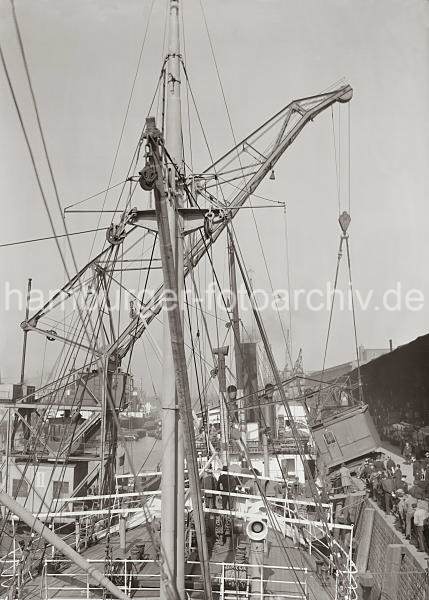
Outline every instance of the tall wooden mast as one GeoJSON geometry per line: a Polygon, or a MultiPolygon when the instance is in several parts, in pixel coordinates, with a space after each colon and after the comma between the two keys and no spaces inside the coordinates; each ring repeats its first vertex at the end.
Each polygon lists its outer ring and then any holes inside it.
{"type": "MultiPolygon", "coordinates": [[[[164,377],[161,402],[162,408],[162,442],[163,446],[162,467],[162,499],[161,540],[165,560],[175,582],[180,598],[184,598],[184,461],[182,425],[179,419],[176,396],[175,376],[167,311],[164,309],[163,326],[163,369],[164,377]]],[[[175,267],[175,286],[179,299],[182,287],[183,271],[183,239],[181,235],[179,218],[175,209],[183,206],[183,190],[177,186],[176,167],[181,173],[183,169],[183,156],[180,79],[181,75],[180,56],[179,0],[170,0],[169,15],[168,52],[166,66],[166,79],[165,145],[174,164],[168,164],[168,186],[170,197],[167,204],[169,214],[170,236],[173,241],[173,248],[175,267]]],[[[161,580],[161,598],[167,597],[166,583],[161,580]]]]}

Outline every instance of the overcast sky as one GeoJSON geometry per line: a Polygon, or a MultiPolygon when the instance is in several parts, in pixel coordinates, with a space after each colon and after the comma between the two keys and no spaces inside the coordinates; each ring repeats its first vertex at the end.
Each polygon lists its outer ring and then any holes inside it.
{"type": "MultiPolygon", "coordinates": [[[[419,311],[358,310],[357,318],[359,342],[369,348],[386,347],[391,337],[395,346],[427,333],[429,286],[428,186],[429,132],[428,24],[429,2],[421,0],[203,0],[235,133],[240,139],[292,99],[320,92],[342,77],[355,89],[351,107],[351,215],[350,238],[354,284],[363,294],[372,289],[377,298],[399,282],[404,293],[415,287],[425,294],[427,304],[419,311]]],[[[17,0],[16,4],[39,106],[64,207],[106,187],[149,13],[150,0],[17,0]]],[[[339,237],[337,192],[331,114],[329,110],[305,129],[276,168],[276,179],[263,185],[264,194],[287,203],[291,277],[294,288],[324,288],[334,274],[339,237]]],[[[51,234],[3,72],[0,75],[1,131],[0,154],[0,194],[2,210],[2,243],[51,234]]],[[[233,144],[198,0],[185,0],[184,5],[187,64],[199,108],[214,155],[218,155],[233,144]]],[[[113,180],[121,181],[145,118],[161,63],[165,1],[155,1],[149,33],[113,180]]],[[[65,278],[53,241],[13,248],[0,248],[0,287],[25,288],[28,276],[39,289],[55,289],[65,278]]],[[[305,368],[320,369],[329,313],[304,309],[292,315],[292,337],[295,352],[302,346],[305,368]]],[[[260,232],[275,288],[286,288],[285,229],[279,210],[258,210],[260,232]]],[[[13,28],[9,0],[0,0],[0,38],[30,133],[36,133],[13,28]]],[[[16,310],[5,312],[3,290],[0,305],[0,368],[3,379],[12,380],[18,377],[22,335],[18,326],[24,316],[16,310]]],[[[247,265],[253,269],[256,287],[269,286],[250,213],[244,210],[237,225],[247,265]]],[[[350,312],[335,314],[327,364],[353,359],[353,330],[350,312]]],[[[285,352],[275,315],[266,314],[267,325],[281,367],[285,352]]],[[[68,217],[71,232],[95,226],[94,217],[68,217]]],[[[77,254],[82,264],[88,253],[90,240],[73,238],[77,254]]],[[[196,169],[201,170],[209,161],[197,139],[196,169]]],[[[29,361],[29,376],[38,376],[40,356],[29,361]]],[[[343,146],[342,187],[347,190],[346,150],[343,146]]],[[[342,109],[342,140],[346,142],[347,107],[342,109]]],[[[347,209],[346,193],[342,194],[342,209],[347,209]]]]}

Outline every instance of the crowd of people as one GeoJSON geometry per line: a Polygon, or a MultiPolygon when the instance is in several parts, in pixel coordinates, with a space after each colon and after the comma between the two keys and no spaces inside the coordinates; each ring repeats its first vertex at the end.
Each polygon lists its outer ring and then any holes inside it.
{"type": "Polygon", "coordinates": [[[382,456],[376,459],[366,459],[359,474],[360,478],[365,482],[370,496],[386,514],[392,514],[396,519],[396,523],[407,539],[414,543],[418,550],[425,553],[429,553],[429,452],[425,453],[419,460],[406,449],[404,455],[407,464],[412,463],[413,479],[412,486],[407,481],[406,475],[402,473],[401,465],[397,463],[389,456],[382,456]]]}
{"type": "Polygon", "coordinates": [[[253,474],[260,476],[261,474],[256,468],[251,471],[241,473],[240,476],[235,475],[233,470],[230,472],[227,465],[223,465],[221,473],[215,473],[212,469],[207,470],[202,478],[201,484],[205,506],[209,508],[221,508],[224,510],[234,510],[236,503],[237,493],[248,494],[260,496],[262,491],[265,495],[272,497],[284,498],[286,493],[286,486],[288,489],[288,496],[290,497],[296,493],[297,484],[293,482],[289,482],[289,486],[285,483],[269,481],[263,478],[257,482],[253,474]]]}

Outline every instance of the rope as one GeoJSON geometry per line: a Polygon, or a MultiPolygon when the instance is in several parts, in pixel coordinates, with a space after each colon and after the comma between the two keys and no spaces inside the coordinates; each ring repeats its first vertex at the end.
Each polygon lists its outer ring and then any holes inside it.
{"type": "Polygon", "coordinates": [[[328,325],[327,335],[325,345],[323,361],[322,372],[322,382],[325,369],[327,354],[332,322],[334,305],[335,301],[336,292],[338,281],[339,269],[342,256],[342,247],[344,239],[342,235],[340,240],[339,249],[338,251],[336,268],[334,282],[334,287],[331,304],[328,325]]]}
{"type": "Polygon", "coordinates": [[[354,339],[357,364],[357,368],[359,391],[359,400],[362,405],[363,402],[363,394],[361,376],[360,362],[358,342],[357,331],[354,297],[351,269],[351,264],[349,244],[349,239],[346,235],[345,242],[346,240],[347,259],[349,279],[349,283],[351,295],[351,300],[353,321],[354,339]]]}
{"type": "Polygon", "coordinates": [[[47,347],[47,343],[48,341],[46,337],[45,339],[42,363],[41,374],[39,387],[41,387],[43,385],[43,381],[45,365],[46,353],[47,347]]]}
{"type": "MultiPolygon", "coordinates": [[[[59,240],[47,199],[36,163],[34,155],[25,126],[22,115],[8,70],[4,54],[0,43],[0,57],[18,118],[28,151],[40,194],[42,198],[43,203],[52,231],[61,260],[63,266],[68,278],[70,279],[69,271],[59,240]]],[[[83,324],[85,321],[84,317],[78,305],[78,310],[79,316],[83,324]]],[[[90,343],[91,338],[85,326],[85,333],[90,343]]],[[[37,104],[35,104],[35,110],[37,110],[37,104]]],[[[68,233],[66,228],[66,235],[68,238],[68,233]]],[[[71,244],[69,239],[69,244],[71,249],[71,244]]],[[[92,322],[90,322],[91,327],[92,329],[92,322]]],[[[43,135],[42,130],[40,135],[43,135]]],[[[31,79],[29,83],[31,86],[31,79]]]]}
{"type": "Polygon", "coordinates": [[[43,188],[33,152],[18,103],[10,76],[8,70],[3,51],[0,44],[0,56],[3,68],[5,73],[9,88],[17,114],[30,158],[37,183],[49,221],[57,247],[63,266],[69,277],[67,264],[63,255],[61,247],[58,240],[58,237],[51,213],[48,205],[46,196],[43,188]]]}
{"type": "Polygon", "coordinates": [[[10,0],[12,9],[13,19],[22,59],[31,96],[32,102],[36,117],[37,125],[42,143],[44,153],[53,187],[56,201],[68,243],[69,250],[71,255],[74,267],[77,273],[78,269],[76,259],[68,233],[68,229],[65,220],[62,208],[57,185],[53,170],[41,121],[37,102],[33,86],[22,38],[15,6],[14,0],[10,0]]]}
{"type": "MultiPolygon", "coordinates": [[[[267,354],[271,364],[276,381],[279,385],[279,375],[269,345],[266,341],[267,337],[266,333],[259,310],[251,293],[251,289],[248,281],[248,277],[246,273],[241,259],[237,251],[235,250],[238,265],[250,300],[257,325],[262,337],[267,354]]],[[[281,386],[279,389],[282,396],[282,401],[289,419],[292,432],[308,481],[312,484],[312,494],[320,509],[322,508],[319,494],[314,484],[314,480],[310,471],[305,454],[302,450],[298,433],[293,416],[287,403],[284,399],[285,397],[283,388],[281,386]]],[[[332,543],[331,536],[326,519],[323,519],[323,513],[322,517],[326,532],[327,537],[332,543]]]]}
{"type": "MultiPolygon", "coordinates": [[[[207,253],[211,266],[214,279],[215,280],[221,294],[223,302],[227,311],[229,311],[218,279],[215,268],[214,269],[213,259],[209,252],[207,253]]],[[[290,563],[293,569],[293,565],[287,553],[287,549],[284,545],[283,548],[286,557],[290,563]]],[[[282,468],[280,464],[280,469],[282,473],[284,481],[286,481],[286,479],[282,468]]],[[[189,190],[185,184],[185,191],[191,195],[189,190]]],[[[247,462],[251,465],[249,457],[247,457],[247,462]]],[[[201,233],[204,244],[206,245],[204,238],[201,233]]],[[[299,579],[294,569],[294,572],[299,582],[299,579]]],[[[242,269],[241,264],[239,261],[240,270],[242,269]]],[[[194,203],[195,201],[198,207],[198,204],[194,197],[194,203]]],[[[304,469],[306,463],[303,460],[304,469]]],[[[237,423],[238,422],[235,416],[234,417],[237,423]]],[[[238,256],[236,252],[235,249],[236,256],[238,256]]],[[[299,444],[298,440],[296,444],[299,444]]]]}
{"type": "MultiPolygon", "coordinates": [[[[101,212],[97,224],[97,228],[100,225],[102,213],[106,204],[108,192],[110,187],[116,165],[120,147],[121,145],[128,116],[140,67],[148,32],[155,0],[152,0],[149,8],[149,12],[146,24],[146,26],[141,46],[132,84],[123,121],[120,134],[117,145],[112,166],[110,173],[105,195],[103,201],[101,212]]],[[[97,234],[95,234],[90,250],[89,257],[91,257],[95,243],[97,234]]]]}
{"type": "MultiPolygon", "coordinates": [[[[283,207],[284,219],[285,241],[285,256],[287,272],[287,282],[289,297],[290,302],[290,296],[292,289],[291,283],[290,268],[290,260],[289,243],[288,232],[287,211],[286,206],[283,207]]],[[[288,352],[289,356],[293,356],[293,341],[292,318],[292,310],[289,304],[289,350],[288,352]]]]}
{"type": "MultiPolygon", "coordinates": [[[[188,322],[192,349],[191,349],[195,372],[196,382],[198,395],[203,421],[204,424],[204,419],[205,413],[203,404],[202,399],[200,384],[199,380],[195,348],[194,344],[192,324],[190,312],[189,305],[190,304],[186,303],[188,322]]],[[[187,292],[187,288],[186,279],[184,276],[184,282],[185,296],[187,292]]]]}
{"type": "MultiPolygon", "coordinates": [[[[70,452],[72,446],[73,440],[73,433],[70,439],[70,443],[66,452],[70,452]]],[[[99,315],[99,330],[101,326],[101,324],[102,306],[99,315]]],[[[39,429],[43,424],[44,420],[42,417],[39,421],[39,429]]],[[[34,481],[37,473],[38,467],[36,468],[33,478],[33,482],[32,485],[34,485],[34,481]]],[[[77,389],[75,395],[71,408],[73,408],[76,400],[77,389]]],[[[55,464],[57,463],[60,456],[61,452],[59,452],[56,459],[55,464]]],[[[25,467],[25,471],[30,463],[31,459],[29,459],[25,467]]],[[[85,324],[86,323],[82,323],[81,328],[82,333],[84,328],[85,324]]],[[[78,405],[81,405],[83,395],[82,391],[81,399],[78,405]]],[[[57,395],[52,394],[53,402],[56,396],[57,395]]],[[[51,474],[50,481],[54,474],[54,469],[51,474]]],[[[42,501],[42,505],[46,496],[46,491],[42,501]]],[[[69,357],[69,361],[71,358],[71,350],[70,348],[69,357]]],[[[67,362],[65,365],[64,372],[67,368],[67,362]]],[[[66,432],[64,430],[64,434],[62,437],[62,441],[66,432]]],[[[71,377],[69,372],[68,379],[71,377]]],[[[75,431],[77,423],[73,430],[75,431]]],[[[94,337],[96,334],[94,329],[94,331],[94,337]]],[[[62,470],[64,472],[65,465],[62,470]]],[[[24,472],[23,477],[26,476],[24,472]]],[[[20,486],[23,480],[22,478],[20,486]]],[[[45,489],[49,489],[49,486],[45,489]]],[[[87,358],[88,356],[88,351],[87,352],[87,358]]],[[[61,445],[61,441],[60,446],[61,451],[61,445]]],[[[37,441],[37,437],[36,439],[35,441],[37,441]]],[[[116,261],[116,255],[115,258],[116,261]]],[[[64,389],[63,392],[64,395],[64,389]]],[[[57,410],[58,413],[58,407],[57,410]]],[[[117,251],[116,254],[117,256],[117,251]]],[[[109,284],[110,286],[110,281],[109,284]]],[[[51,505],[52,505],[52,500],[51,505]]],[[[50,512],[50,507],[49,510],[50,512]]]]}
{"type": "Polygon", "coordinates": [[[148,370],[149,376],[154,394],[155,398],[158,398],[158,395],[155,387],[154,382],[149,364],[145,345],[143,339],[143,349],[147,366],[148,370]]]}
{"type": "Polygon", "coordinates": [[[74,207],[99,196],[126,183],[127,180],[124,180],[105,189],[99,192],[89,196],[77,202],[72,204],[65,207],[64,208],[64,213],[66,213],[69,209],[74,207]]]}
{"type": "Polygon", "coordinates": [[[350,103],[348,103],[348,211],[351,215],[351,110],[350,103]]]}
{"type": "MultiPolygon", "coordinates": [[[[339,207],[341,204],[341,187],[342,189],[341,182],[341,127],[341,109],[339,105],[337,113],[338,117],[338,150],[338,189],[339,203],[339,207]]],[[[341,211],[341,207],[339,210],[341,211]]]]}
{"type": "Polygon", "coordinates": [[[338,161],[337,152],[336,137],[335,130],[334,113],[333,106],[331,106],[331,115],[332,127],[333,141],[334,151],[335,165],[336,185],[337,189],[338,211],[338,215],[342,214],[341,213],[341,207],[340,188],[339,181],[340,177],[338,161]]]}
{"type": "MultiPolygon", "coordinates": [[[[237,142],[232,121],[230,112],[225,93],[219,68],[217,62],[213,44],[208,25],[204,9],[201,0],[198,1],[200,5],[212,55],[213,60],[220,88],[231,132],[235,146],[237,146],[237,142]]],[[[261,238],[256,218],[250,197],[249,198],[249,202],[254,223],[265,267],[270,284],[272,293],[274,292],[274,288],[261,238]]],[[[290,357],[290,361],[292,362],[292,358],[290,355],[289,347],[279,309],[276,304],[276,310],[286,347],[290,357]]],[[[243,167],[241,161],[240,154],[237,149],[237,157],[239,161],[241,172],[245,187],[247,187],[243,167]]],[[[232,223],[230,228],[234,229],[232,223]]]]}
{"type": "Polygon", "coordinates": [[[93,229],[76,232],[69,233],[65,234],[60,234],[52,236],[46,236],[38,238],[35,238],[0,244],[0,248],[26,244],[31,243],[42,241],[57,239],[61,238],[68,237],[90,233],[97,231],[105,231],[108,227],[103,227],[101,228],[93,229]]]}
{"type": "MultiPolygon", "coordinates": [[[[213,257],[208,251],[207,254],[211,267],[213,278],[217,285],[221,294],[223,302],[228,313],[228,308],[224,297],[216,271],[214,265],[213,261],[213,257]]],[[[183,182],[185,191],[188,195],[194,202],[198,206],[197,200],[193,197],[182,176],[176,167],[175,167],[177,175],[183,182]]],[[[200,231],[201,238],[205,246],[207,247],[204,237],[200,231]]],[[[287,558],[290,561],[289,557],[288,557],[286,548],[284,546],[284,550],[287,558]]],[[[164,146],[164,150],[168,158],[169,158],[168,152],[164,146]]],[[[282,468],[281,470],[282,474],[283,472],[282,468]]],[[[292,562],[291,564],[292,568],[293,568],[292,562]]]]}
{"type": "MultiPolygon", "coordinates": [[[[192,138],[190,112],[189,85],[186,85],[186,95],[187,117],[188,138],[189,146],[190,168],[192,173],[194,172],[193,163],[192,138]]],[[[187,63],[186,40],[185,30],[184,11],[182,10],[180,11],[181,19],[182,31],[183,49],[184,63],[187,63]]],[[[185,165],[186,165],[184,153],[184,143],[183,145],[183,160],[185,165]]],[[[181,65],[183,62],[181,59],[181,65]]]]}

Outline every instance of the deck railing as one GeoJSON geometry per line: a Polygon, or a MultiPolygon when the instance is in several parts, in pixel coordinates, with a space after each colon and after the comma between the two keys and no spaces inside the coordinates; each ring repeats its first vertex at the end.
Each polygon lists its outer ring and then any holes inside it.
{"type": "MultiPolygon", "coordinates": [[[[250,588],[252,600],[265,600],[273,597],[284,600],[305,600],[308,596],[308,569],[304,568],[269,565],[260,566],[251,564],[237,565],[237,563],[211,562],[213,596],[214,600],[245,599],[250,597],[250,588]],[[275,578],[265,578],[265,568],[275,571],[275,578]],[[239,565],[241,569],[240,574],[235,570],[239,565]],[[258,570],[258,577],[255,576],[254,570],[258,570]]],[[[92,581],[87,573],[79,570],[68,560],[46,559],[43,576],[42,599],[49,600],[60,596],[62,600],[90,599],[101,596],[104,590],[92,581]],[[73,584],[67,584],[63,577],[59,579],[58,574],[66,570],[73,580],[73,584]]],[[[114,559],[109,564],[110,569],[105,567],[105,559],[89,559],[89,563],[93,565],[99,570],[105,570],[105,574],[122,590],[131,596],[137,592],[159,591],[160,585],[160,572],[143,572],[147,570],[158,569],[157,562],[151,559],[136,560],[126,559],[114,559]]],[[[202,590],[201,573],[186,574],[185,583],[185,591],[190,592],[202,590]]],[[[195,561],[188,561],[188,565],[193,569],[199,569],[199,563],[195,561]]],[[[103,597],[110,599],[109,595],[103,597]]]]}

